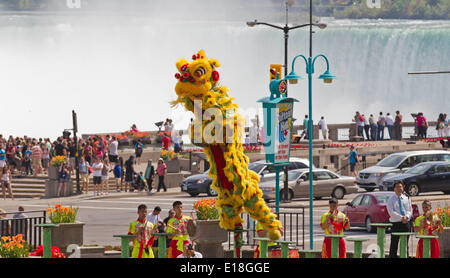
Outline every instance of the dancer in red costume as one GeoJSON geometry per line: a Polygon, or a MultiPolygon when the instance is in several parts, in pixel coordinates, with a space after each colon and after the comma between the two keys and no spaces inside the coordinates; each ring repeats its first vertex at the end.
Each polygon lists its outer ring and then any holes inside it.
{"type": "MultiPolygon", "coordinates": [[[[325,236],[328,235],[343,235],[343,230],[350,230],[350,225],[348,217],[337,209],[338,205],[338,201],[336,198],[332,198],[329,202],[330,211],[322,215],[320,227],[324,230],[325,234],[322,250],[322,258],[331,258],[331,238],[325,236]]],[[[344,239],[340,237],[339,242],[339,258],[346,258],[346,248],[344,239]]]]}

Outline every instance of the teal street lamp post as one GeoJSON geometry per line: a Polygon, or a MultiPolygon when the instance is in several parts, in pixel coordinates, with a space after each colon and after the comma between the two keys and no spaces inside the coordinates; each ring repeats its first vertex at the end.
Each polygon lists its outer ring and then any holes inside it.
{"type": "Polygon", "coordinates": [[[325,83],[331,83],[333,79],[336,79],[336,76],[332,75],[329,70],[329,63],[327,57],[321,53],[313,58],[311,56],[307,59],[305,56],[300,54],[294,57],[292,64],[292,69],[291,73],[284,78],[289,81],[290,84],[296,84],[301,77],[295,73],[294,68],[295,63],[297,58],[302,57],[306,64],[306,72],[308,75],[308,94],[309,112],[308,133],[309,144],[308,148],[309,152],[309,203],[310,211],[309,209],[310,219],[310,249],[313,250],[313,174],[312,167],[313,163],[312,142],[313,135],[312,118],[312,76],[314,73],[314,65],[317,59],[321,57],[326,61],[327,69],[323,74],[319,76],[319,79],[323,79],[325,83]]]}
{"type": "Polygon", "coordinates": [[[270,97],[263,98],[257,101],[263,103],[264,121],[264,143],[266,155],[266,162],[274,168],[276,172],[276,184],[275,188],[276,194],[276,212],[279,212],[280,193],[279,186],[279,174],[282,167],[289,165],[290,150],[293,122],[293,103],[299,101],[295,99],[287,97],[287,82],[284,78],[280,80],[278,75],[278,79],[271,81],[269,87],[271,92],[270,97]]]}

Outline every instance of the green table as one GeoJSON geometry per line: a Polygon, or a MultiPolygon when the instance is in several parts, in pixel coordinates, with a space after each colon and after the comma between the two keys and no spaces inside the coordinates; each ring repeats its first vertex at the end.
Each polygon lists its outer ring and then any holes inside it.
{"type": "Polygon", "coordinates": [[[153,236],[158,236],[158,258],[167,258],[167,250],[166,246],[167,240],[167,236],[172,235],[171,233],[154,233],[153,236]]]}
{"type": "Polygon", "coordinates": [[[321,254],[322,252],[322,250],[299,250],[299,253],[303,253],[305,254],[305,258],[314,258],[317,256],[314,254],[321,254]]]}
{"type": "Polygon", "coordinates": [[[378,254],[378,258],[385,258],[385,248],[386,234],[386,230],[387,228],[392,226],[392,224],[388,223],[372,223],[371,226],[373,226],[377,228],[377,243],[379,250],[378,254]]]}
{"type": "Polygon", "coordinates": [[[416,233],[408,232],[395,232],[397,233],[392,233],[392,235],[399,236],[400,238],[400,258],[406,258],[408,257],[407,246],[408,236],[414,235],[416,233]]]}
{"type": "Polygon", "coordinates": [[[289,244],[293,244],[296,242],[291,241],[277,240],[274,242],[281,244],[281,258],[289,258],[289,244]]]}
{"type": "Polygon", "coordinates": [[[339,239],[346,237],[343,235],[328,235],[324,236],[327,238],[331,238],[331,258],[339,258],[339,239]]]}
{"type": "Polygon", "coordinates": [[[254,238],[254,239],[259,241],[260,243],[260,248],[259,252],[260,254],[260,258],[268,258],[268,244],[270,240],[269,238],[257,237],[254,238]]]}
{"type": "Polygon", "coordinates": [[[51,235],[51,228],[58,226],[54,224],[37,224],[36,227],[42,227],[43,229],[43,258],[52,258],[52,253],[51,248],[52,244],[51,235]]]}
{"type": "Polygon", "coordinates": [[[438,237],[439,236],[425,235],[418,235],[417,238],[422,239],[423,239],[423,246],[422,250],[423,252],[422,257],[425,258],[431,258],[431,254],[430,241],[432,239],[437,239],[438,237]]]}
{"type": "Polygon", "coordinates": [[[113,237],[120,237],[121,239],[121,257],[124,258],[129,258],[130,256],[129,242],[131,238],[135,237],[135,235],[131,235],[126,234],[122,235],[113,235],[113,237]]]}
{"type": "Polygon", "coordinates": [[[362,243],[369,240],[368,238],[348,238],[345,240],[349,241],[354,242],[354,253],[353,258],[362,258],[362,243]]]}

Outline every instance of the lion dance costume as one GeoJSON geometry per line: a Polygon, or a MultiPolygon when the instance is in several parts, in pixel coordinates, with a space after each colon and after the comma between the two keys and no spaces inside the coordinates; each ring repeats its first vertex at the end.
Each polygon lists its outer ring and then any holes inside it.
{"type": "Polygon", "coordinates": [[[186,109],[196,114],[194,110],[201,109],[202,115],[207,115],[210,108],[220,111],[223,121],[222,130],[213,129],[210,133],[215,135],[227,134],[220,139],[210,143],[203,135],[205,130],[211,130],[210,126],[213,122],[217,123],[219,115],[202,117],[195,116],[194,124],[191,128],[191,141],[195,144],[202,147],[211,165],[209,175],[213,180],[211,187],[218,192],[217,206],[220,216],[220,226],[227,230],[237,230],[242,228],[243,220],[240,216],[244,208],[249,215],[260,223],[269,233],[270,240],[278,240],[281,236],[282,227],[281,223],[271,211],[262,198],[262,191],[258,188],[259,177],[255,172],[248,169],[249,158],[244,154],[241,138],[242,138],[245,120],[238,112],[238,105],[233,102],[233,98],[228,95],[229,88],[219,85],[219,73],[215,70],[221,65],[216,59],[208,59],[202,49],[198,53],[194,54],[190,63],[184,59],[180,59],[176,64],[179,72],[174,75],[178,80],[175,89],[178,98],[172,102],[173,106],[182,103],[186,109]],[[201,119],[201,134],[198,132],[201,119]]]}

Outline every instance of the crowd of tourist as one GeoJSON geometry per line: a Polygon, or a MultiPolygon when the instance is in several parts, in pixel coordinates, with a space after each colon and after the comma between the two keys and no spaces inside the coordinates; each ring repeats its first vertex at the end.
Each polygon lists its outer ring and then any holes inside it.
{"type": "MultiPolygon", "coordinates": [[[[390,113],[383,114],[383,112],[380,112],[378,118],[371,113],[368,117],[360,112],[356,112],[352,121],[357,124],[357,135],[361,137],[362,139],[375,141],[380,140],[385,140],[385,130],[387,129],[389,136],[389,140],[402,140],[403,117],[400,111],[396,111],[394,116],[390,115],[390,113]],[[364,139],[364,132],[366,136],[364,139]]],[[[415,115],[416,132],[417,138],[427,138],[428,121],[421,111],[415,115]]],[[[438,137],[449,137],[449,119],[446,113],[440,113],[437,120],[436,128],[438,137]]]]}
{"type": "MultiPolygon", "coordinates": [[[[3,196],[6,200],[6,190],[12,199],[14,198],[11,186],[12,177],[19,177],[43,175],[48,175],[49,167],[52,163],[52,159],[63,158],[64,162],[58,165],[58,175],[59,185],[57,191],[57,196],[67,196],[67,184],[71,176],[75,174],[76,165],[75,158],[78,151],[78,166],[83,193],[89,193],[89,180],[92,175],[95,195],[109,194],[109,182],[110,176],[115,179],[116,191],[152,190],[153,179],[158,179],[157,191],[167,190],[163,180],[166,175],[166,165],[162,159],[158,160],[156,168],[150,160],[144,173],[135,170],[135,164],[139,163],[145,146],[138,138],[134,145],[134,154],[125,161],[118,153],[119,143],[115,135],[91,136],[86,139],[79,138],[76,145],[70,134],[64,133],[53,142],[48,138],[13,137],[5,138],[0,133],[0,178],[3,196]]],[[[182,142],[181,135],[174,136],[172,141],[171,136],[173,129],[172,119],[167,119],[164,125],[165,129],[162,144],[163,149],[174,148],[176,152],[181,151],[182,142]]],[[[139,132],[136,125],[132,125],[131,131],[139,132]]]]}

